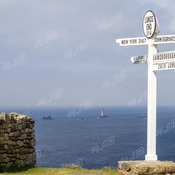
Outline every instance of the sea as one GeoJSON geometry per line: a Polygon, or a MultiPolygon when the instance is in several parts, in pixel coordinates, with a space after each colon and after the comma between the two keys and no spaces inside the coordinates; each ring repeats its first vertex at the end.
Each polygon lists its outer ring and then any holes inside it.
{"type": "MultiPolygon", "coordinates": [[[[147,117],[146,119],[147,112],[146,107],[108,107],[104,108],[105,114],[109,118],[98,119],[101,109],[100,107],[82,108],[82,109],[74,107],[66,107],[68,108],[46,109],[32,109],[28,110],[24,109],[20,109],[18,112],[29,115],[31,117],[35,120],[37,166],[44,167],[63,167],[69,164],[73,164],[88,169],[99,169],[106,167],[117,168],[118,161],[127,160],[144,160],[146,152],[147,124],[147,117]],[[43,120],[43,118],[48,116],[51,116],[53,120],[43,120]]],[[[168,160],[175,161],[175,107],[158,107],[157,112],[157,154],[159,160],[168,160]]]]}

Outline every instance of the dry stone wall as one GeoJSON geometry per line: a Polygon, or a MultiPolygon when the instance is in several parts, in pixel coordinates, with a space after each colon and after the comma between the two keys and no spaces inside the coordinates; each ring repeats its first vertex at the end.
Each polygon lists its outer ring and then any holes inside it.
{"type": "Polygon", "coordinates": [[[25,115],[18,114],[13,112],[8,115],[5,113],[1,113],[0,116],[0,167],[9,167],[15,165],[21,166],[26,165],[35,165],[36,163],[35,142],[35,138],[34,121],[33,119],[25,115]]]}

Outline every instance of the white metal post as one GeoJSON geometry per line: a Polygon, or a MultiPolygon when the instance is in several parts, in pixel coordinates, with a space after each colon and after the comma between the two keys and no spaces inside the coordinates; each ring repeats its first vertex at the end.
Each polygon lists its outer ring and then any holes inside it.
{"type": "Polygon", "coordinates": [[[162,52],[158,54],[157,48],[157,44],[160,44],[175,43],[175,35],[166,35],[156,36],[159,32],[159,26],[158,21],[154,13],[150,10],[149,10],[145,13],[143,23],[143,30],[145,37],[129,38],[119,39],[115,40],[121,45],[119,46],[131,46],[144,45],[148,45],[148,57],[146,56],[137,56],[131,57],[131,60],[133,64],[141,63],[145,63],[148,62],[148,90],[147,111],[147,155],[145,155],[145,159],[148,160],[157,160],[158,158],[156,152],[156,124],[157,98],[157,78],[156,73],[157,71],[174,69],[175,71],[175,51],[167,52],[162,52]],[[154,61],[153,59],[154,56],[154,61]]]}
{"type": "Polygon", "coordinates": [[[157,45],[155,45],[149,44],[148,47],[148,97],[147,116],[147,154],[145,157],[146,160],[157,160],[156,149],[156,115],[157,97],[157,78],[156,73],[157,72],[153,71],[153,54],[156,54],[157,52],[157,45]]]}

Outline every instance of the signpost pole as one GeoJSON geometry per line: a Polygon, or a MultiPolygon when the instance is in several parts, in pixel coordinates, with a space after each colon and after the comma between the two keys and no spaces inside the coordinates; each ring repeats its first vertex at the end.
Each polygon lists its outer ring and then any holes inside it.
{"type": "Polygon", "coordinates": [[[156,127],[157,97],[157,74],[156,76],[157,71],[162,70],[166,70],[175,69],[175,51],[158,53],[157,46],[157,44],[175,43],[175,35],[168,35],[156,36],[159,32],[159,25],[154,13],[150,10],[149,10],[145,13],[143,21],[143,31],[145,36],[146,37],[117,39],[116,41],[122,46],[146,45],[148,45],[148,56],[139,56],[131,57],[132,64],[143,63],[147,62],[148,64],[148,90],[147,111],[147,154],[145,155],[145,159],[148,160],[157,160],[158,158],[156,152],[156,127]]]}
{"type": "Polygon", "coordinates": [[[153,64],[153,54],[156,54],[157,52],[157,47],[158,46],[149,44],[148,47],[148,99],[147,104],[148,102],[147,111],[147,154],[145,157],[146,160],[157,160],[156,149],[156,115],[157,91],[157,80],[156,71],[153,71],[152,62],[153,64]]]}

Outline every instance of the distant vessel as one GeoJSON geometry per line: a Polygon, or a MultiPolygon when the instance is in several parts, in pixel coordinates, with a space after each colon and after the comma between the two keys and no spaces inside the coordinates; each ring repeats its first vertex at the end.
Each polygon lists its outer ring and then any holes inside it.
{"type": "Polygon", "coordinates": [[[101,111],[101,113],[99,117],[97,118],[99,119],[108,118],[108,116],[104,114],[104,108],[102,108],[101,111]]]}
{"type": "Polygon", "coordinates": [[[53,120],[53,119],[50,115],[47,117],[44,116],[42,119],[45,120],[53,120]]]}
{"type": "Polygon", "coordinates": [[[140,115],[142,116],[138,116],[138,118],[143,119],[147,119],[147,115],[140,115]]]}

